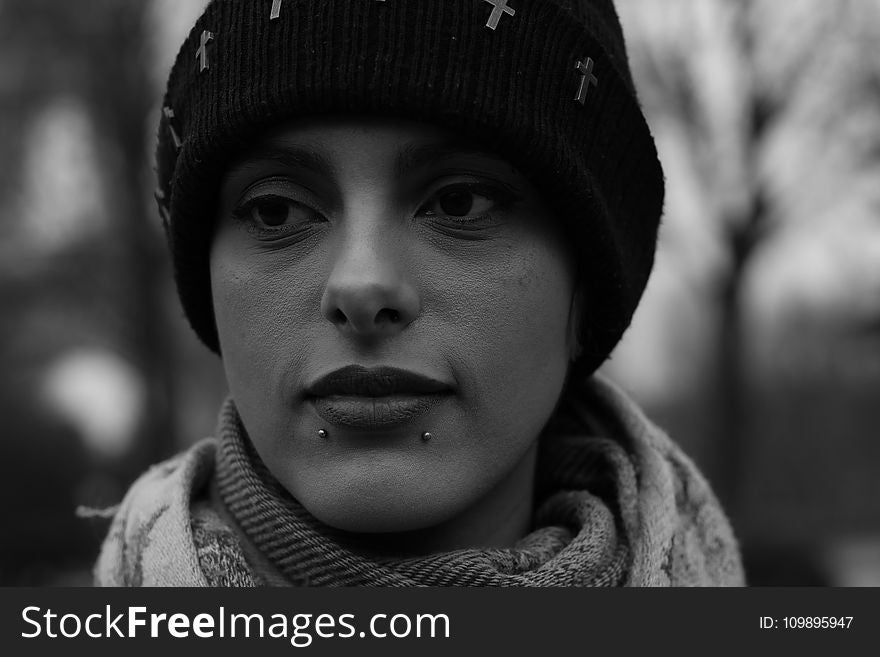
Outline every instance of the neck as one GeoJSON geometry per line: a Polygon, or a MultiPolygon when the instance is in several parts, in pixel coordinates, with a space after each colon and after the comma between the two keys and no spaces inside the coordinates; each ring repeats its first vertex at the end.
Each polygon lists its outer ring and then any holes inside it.
{"type": "Polygon", "coordinates": [[[352,537],[359,551],[378,557],[413,557],[464,549],[497,548],[511,547],[530,531],[533,512],[533,500],[537,447],[537,440],[508,476],[464,512],[443,523],[414,531],[378,534],[360,534],[352,537]]]}

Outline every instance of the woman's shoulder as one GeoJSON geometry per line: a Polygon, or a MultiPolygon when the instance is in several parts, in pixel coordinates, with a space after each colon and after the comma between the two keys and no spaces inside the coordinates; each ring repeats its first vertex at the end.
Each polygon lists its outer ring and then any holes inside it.
{"type": "Polygon", "coordinates": [[[205,493],[214,470],[216,443],[213,439],[206,439],[196,444],[180,455],[152,467],[135,481],[119,505],[95,567],[95,583],[101,586],[204,586],[205,582],[199,566],[198,556],[192,538],[192,508],[194,501],[205,493]]]}

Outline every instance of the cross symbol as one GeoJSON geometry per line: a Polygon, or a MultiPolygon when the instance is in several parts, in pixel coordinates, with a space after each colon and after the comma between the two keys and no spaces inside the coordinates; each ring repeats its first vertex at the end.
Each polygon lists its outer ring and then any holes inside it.
{"type": "Polygon", "coordinates": [[[598,86],[598,78],[593,73],[594,61],[588,57],[586,63],[578,61],[576,65],[576,69],[582,76],[578,93],[575,100],[583,105],[585,105],[590,85],[598,86]]]}
{"type": "Polygon", "coordinates": [[[182,145],[182,141],[176,131],[173,122],[175,114],[171,107],[163,107],[163,113],[167,121],[168,128],[171,134],[174,145],[176,150],[180,150],[182,145]]]}
{"type": "Polygon", "coordinates": [[[163,225],[167,229],[171,222],[170,212],[169,211],[166,202],[166,197],[161,189],[155,189],[154,195],[163,225]]]}
{"type": "Polygon", "coordinates": [[[505,13],[511,16],[515,15],[516,11],[507,5],[507,0],[483,0],[486,2],[493,5],[493,9],[486,25],[489,29],[496,30],[501,18],[505,13]]]}
{"type": "Polygon", "coordinates": [[[203,72],[209,68],[208,55],[207,48],[208,44],[214,40],[214,36],[212,32],[205,30],[201,34],[200,46],[196,53],[196,59],[200,61],[200,66],[199,73],[203,72]]]}

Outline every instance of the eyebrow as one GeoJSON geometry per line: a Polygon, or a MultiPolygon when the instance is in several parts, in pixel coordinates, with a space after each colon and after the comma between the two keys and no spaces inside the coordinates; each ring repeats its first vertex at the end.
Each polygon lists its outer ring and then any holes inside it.
{"type": "Polygon", "coordinates": [[[480,149],[466,146],[456,142],[443,143],[412,144],[404,147],[398,155],[395,166],[396,176],[401,177],[411,170],[421,168],[434,163],[452,159],[463,156],[467,157],[484,159],[507,166],[511,166],[505,159],[480,149]]]}
{"type": "MultiPolygon", "coordinates": [[[[435,163],[460,157],[480,158],[509,167],[511,166],[505,159],[481,149],[466,146],[456,142],[441,143],[409,144],[398,153],[395,164],[395,175],[399,178],[404,176],[409,172],[435,163]]],[[[253,166],[268,162],[287,168],[296,168],[309,170],[321,176],[332,177],[336,174],[336,169],[329,158],[317,150],[304,146],[277,146],[269,145],[252,152],[246,159],[233,169],[234,173],[242,172],[253,166]]]]}
{"type": "Polygon", "coordinates": [[[265,146],[248,155],[245,160],[232,170],[236,173],[241,172],[251,167],[267,162],[279,165],[285,168],[298,169],[306,169],[326,177],[332,177],[335,173],[335,168],[328,158],[316,150],[302,146],[283,147],[277,146],[265,146]]]}

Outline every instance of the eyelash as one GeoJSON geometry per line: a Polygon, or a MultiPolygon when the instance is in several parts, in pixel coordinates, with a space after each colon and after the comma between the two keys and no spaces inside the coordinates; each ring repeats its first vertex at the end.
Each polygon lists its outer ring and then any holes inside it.
{"type": "Polygon", "coordinates": [[[316,225],[326,221],[326,217],[307,196],[303,197],[299,190],[299,186],[284,178],[271,178],[252,186],[244,195],[244,199],[232,212],[232,216],[244,225],[256,238],[276,239],[291,235],[305,234],[316,225]],[[312,219],[319,219],[315,221],[306,221],[274,227],[262,224],[253,217],[254,210],[272,203],[277,203],[287,207],[288,217],[291,210],[299,209],[312,215],[312,219]],[[265,189],[265,193],[259,193],[259,189],[265,189]]]}
{"type": "MultiPolygon", "coordinates": [[[[425,217],[441,229],[450,229],[463,232],[484,230],[498,223],[498,215],[509,211],[521,198],[516,192],[501,183],[471,182],[457,182],[440,186],[417,211],[415,217],[425,217]],[[478,214],[460,216],[432,211],[430,207],[440,202],[443,194],[452,194],[462,192],[491,201],[491,209],[478,214]]],[[[294,198],[295,193],[270,193],[267,189],[266,193],[256,195],[246,194],[246,199],[233,210],[232,216],[243,224],[258,238],[274,239],[305,233],[319,224],[327,221],[326,216],[311,203],[294,198]],[[297,207],[311,214],[320,221],[307,221],[275,227],[263,225],[253,217],[254,210],[271,203],[279,203],[287,206],[288,212],[297,207]]],[[[289,181],[283,179],[274,181],[288,189],[293,186],[289,181]]],[[[253,187],[263,187],[274,182],[270,180],[253,187]]]]}
{"type": "Polygon", "coordinates": [[[489,227],[484,223],[489,220],[490,225],[497,221],[496,212],[505,213],[520,199],[515,193],[499,184],[494,184],[482,182],[460,182],[446,185],[437,190],[418,211],[417,215],[423,216],[439,221],[452,223],[454,227],[466,230],[479,230],[489,227]],[[486,199],[492,203],[491,209],[480,214],[468,215],[455,215],[432,212],[429,208],[440,201],[443,194],[449,194],[462,191],[486,199]]]}
{"type": "Polygon", "coordinates": [[[294,199],[284,196],[273,194],[267,194],[250,200],[243,204],[233,212],[234,216],[239,219],[245,219],[257,208],[273,203],[287,204],[289,206],[294,206],[305,209],[318,216],[322,216],[320,212],[309,206],[294,199]]]}

